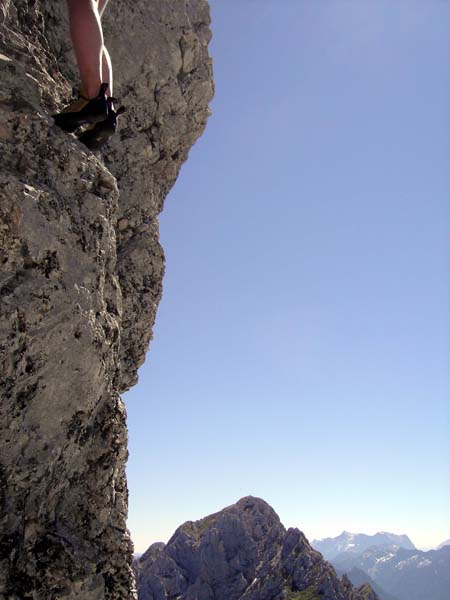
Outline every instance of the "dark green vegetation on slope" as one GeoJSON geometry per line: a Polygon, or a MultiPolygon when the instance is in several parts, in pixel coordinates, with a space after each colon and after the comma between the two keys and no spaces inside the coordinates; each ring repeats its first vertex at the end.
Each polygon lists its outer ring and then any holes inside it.
{"type": "Polygon", "coordinates": [[[317,592],[315,588],[310,588],[301,592],[294,592],[285,588],[286,600],[322,600],[321,596],[317,592]]]}

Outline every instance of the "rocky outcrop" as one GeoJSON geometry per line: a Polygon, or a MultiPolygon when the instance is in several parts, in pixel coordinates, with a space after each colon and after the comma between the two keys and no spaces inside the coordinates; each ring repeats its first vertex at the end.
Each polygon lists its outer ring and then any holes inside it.
{"type": "Polygon", "coordinates": [[[339,579],[332,566],[323,559],[322,555],[311,547],[303,533],[296,529],[285,529],[273,509],[261,499],[246,496],[234,505],[196,522],[188,522],[179,527],[166,546],[162,544],[153,544],[135,563],[139,600],[168,600],[174,598],[181,600],[378,600],[368,585],[355,590],[347,578],[339,579]]]}
{"type": "Polygon", "coordinates": [[[69,42],[65,3],[60,0],[0,0],[0,536],[0,599],[63,600],[126,599],[134,597],[131,564],[132,546],[126,529],[127,497],[125,470],[127,440],[125,410],[119,394],[136,382],[136,373],[145,356],[160,295],[165,260],[158,239],[157,216],[189,150],[205,127],[212,90],[211,63],[206,49],[210,37],[208,3],[204,0],[130,0],[112,1],[105,16],[105,37],[115,66],[116,94],[128,108],[119,133],[102,155],[91,154],[74,137],[55,128],[50,115],[64,104],[77,80],[69,42]]]}

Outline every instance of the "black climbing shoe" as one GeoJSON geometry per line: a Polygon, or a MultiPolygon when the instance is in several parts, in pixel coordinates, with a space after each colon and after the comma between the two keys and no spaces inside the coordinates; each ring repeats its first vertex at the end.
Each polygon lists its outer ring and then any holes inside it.
{"type": "Polygon", "coordinates": [[[106,91],[108,87],[109,83],[102,83],[97,97],[90,99],[81,96],[70,104],[58,114],[53,115],[56,124],[64,130],[68,132],[73,132],[79,127],[84,124],[94,124],[104,120],[108,117],[108,100],[106,96],[106,91]]]}
{"type": "Polygon", "coordinates": [[[116,112],[112,106],[112,105],[115,100],[114,98],[108,98],[108,115],[106,119],[93,125],[82,132],[77,138],[86,145],[90,150],[97,150],[101,148],[116,131],[117,125],[117,117],[121,114],[125,112],[125,107],[120,107],[116,112]]]}

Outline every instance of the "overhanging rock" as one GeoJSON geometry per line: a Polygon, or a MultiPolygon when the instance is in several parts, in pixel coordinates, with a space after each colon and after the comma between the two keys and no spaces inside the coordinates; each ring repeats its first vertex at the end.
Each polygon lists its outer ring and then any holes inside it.
{"type": "Polygon", "coordinates": [[[158,238],[157,216],[189,150],[206,125],[213,91],[212,70],[207,48],[210,39],[208,3],[203,0],[112,0],[105,15],[105,38],[115,66],[116,94],[128,109],[119,132],[102,157],[90,153],[74,137],[54,127],[50,115],[67,100],[78,80],[70,48],[65,2],[30,0],[0,0],[0,431],[0,598],[41,600],[131,598],[135,595],[131,568],[132,548],[126,527],[127,499],[125,472],[127,437],[125,411],[119,394],[135,383],[138,367],[143,363],[160,297],[165,262],[158,238]]]}

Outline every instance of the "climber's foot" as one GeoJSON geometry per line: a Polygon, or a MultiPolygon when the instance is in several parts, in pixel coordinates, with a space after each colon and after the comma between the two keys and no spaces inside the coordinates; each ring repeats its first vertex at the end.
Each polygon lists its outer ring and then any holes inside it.
{"type": "Polygon", "coordinates": [[[116,112],[113,107],[114,98],[108,98],[108,115],[106,119],[91,126],[82,132],[77,138],[86,145],[90,150],[98,150],[105,144],[116,131],[117,125],[117,117],[125,111],[125,107],[120,107],[116,112]]]}
{"type": "Polygon", "coordinates": [[[86,123],[93,124],[103,121],[108,118],[108,101],[106,95],[106,91],[108,87],[108,83],[102,83],[98,96],[92,99],[88,99],[80,95],[78,99],[74,101],[61,111],[60,113],[53,115],[56,124],[64,130],[68,132],[74,132],[77,128],[86,123]]]}

